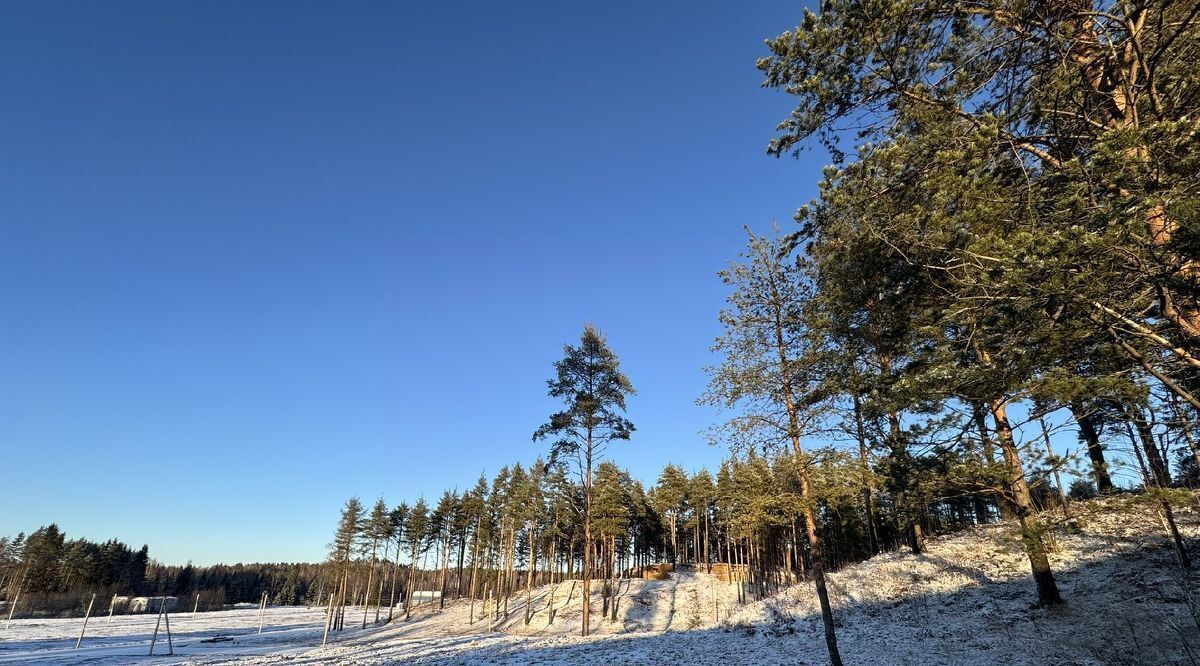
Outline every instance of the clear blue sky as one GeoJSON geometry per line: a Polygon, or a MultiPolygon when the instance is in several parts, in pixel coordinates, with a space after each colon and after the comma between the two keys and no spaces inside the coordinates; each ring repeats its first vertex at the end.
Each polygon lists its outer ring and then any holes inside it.
{"type": "Polygon", "coordinates": [[[744,245],[743,224],[765,231],[811,197],[825,156],[816,152],[802,161],[769,159],[763,149],[791,102],[762,88],[753,62],[766,51],[761,41],[799,22],[803,6],[797,2],[439,3],[26,2],[0,9],[0,365],[1,535],[56,521],[71,535],[147,544],[163,562],[320,560],[342,503],[349,495],[398,501],[470,486],[481,472],[546,452],[529,437],[555,406],[544,394],[552,363],[588,320],[604,329],[640,394],[629,405],[638,433],[611,457],[645,479],[671,460],[692,469],[717,463],[726,452],[706,446],[701,433],[715,416],[697,405],[725,291],[714,273],[744,245]]]}

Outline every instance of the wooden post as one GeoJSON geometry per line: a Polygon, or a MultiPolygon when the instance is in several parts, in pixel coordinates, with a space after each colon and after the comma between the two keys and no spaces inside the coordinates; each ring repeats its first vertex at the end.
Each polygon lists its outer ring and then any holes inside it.
{"type": "Polygon", "coordinates": [[[160,604],[160,610],[156,621],[156,625],[152,637],[150,648],[148,655],[152,657],[162,619],[162,611],[165,605],[166,604],[160,604]]]}
{"type": "Polygon", "coordinates": [[[195,598],[195,602],[192,617],[192,619],[195,619],[196,614],[198,610],[198,606],[200,593],[197,591],[195,598]]]}
{"type": "Polygon", "coordinates": [[[323,648],[327,643],[328,634],[333,620],[333,604],[335,595],[332,591],[329,597],[329,605],[321,644],[323,648]]]}
{"type": "Polygon", "coordinates": [[[106,624],[111,624],[111,619],[112,619],[115,607],[115,601],[118,595],[114,594],[110,602],[110,610],[106,624]]]}
{"type": "Polygon", "coordinates": [[[14,613],[21,596],[23,590],[19,588],[10,609],[8,616],[6,625],[5,630],[7,632],[12,621],[14,613]]]}
{"type": "Polygon", "coordinates": [[[87,626],[96,596],[97,594],[93,593],[86,610],[83,626],[79,637],[76,644],[75,649],[79,649],[85,634],[87,626]]]}
{"type": "Polygon", "coordinates": [[[173,644],[169,621],[169,613],[166,609],[165,596],[162,603],[163,614],[169,649],[169,654],[173,656],[173,644]]]}
{"type": "Polygon", "coordinates": [[[261,599],[260,608],[260,613],[258,630],[258,634],[262,633],[265,612],[265,608],[267,599],[267,594],[264,592],[261,599]]]}

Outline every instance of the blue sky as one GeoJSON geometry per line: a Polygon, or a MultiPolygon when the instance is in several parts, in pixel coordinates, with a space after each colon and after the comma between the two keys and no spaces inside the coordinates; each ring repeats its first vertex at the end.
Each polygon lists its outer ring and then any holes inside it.
{"type": "Polygon", "coordinates": [[[349,495],[398,501],[470,486],[480,473],[545,452],[529,435],[556,406],[544,394],[552,363],[589,320],[604,329],[640,394],[629,405],[638,433],[611,456],[639,476],[652,478],[668,460],[695,469],[723,457],[700,436],[715,415],[696,405],[724,292],[715,272],[744,245],[743,224],[765,231],[812,196],[825,156],[815,152],[801,161],[769,159],[763,149],[791,105],[780,93],[760,89],[755,63],[764,41],[800,20],[799,2],[201,3],[7,3],[0,26],[0,289],[0,439],[4,453],[0,535],[56,521],[72,536],[124,539],[166,562],[320,560],[342,503],[349,495]]]}

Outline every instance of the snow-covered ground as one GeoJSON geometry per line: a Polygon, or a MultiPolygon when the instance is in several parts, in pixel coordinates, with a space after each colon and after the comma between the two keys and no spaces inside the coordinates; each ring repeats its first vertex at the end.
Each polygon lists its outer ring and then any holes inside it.
{"type": "MultiPolygon", "coordinates": [[[[1200,659],[1200,630],[1188,606],[1189,592],[1155,513],[1150,508],[1127,506],[1127,499],[1113,499],[1077,507],[1081,520],[1055,529],[1056,550],[1051,557],[1066,606],[1037,609],[1027,561],[1012,525],[991,526],[931,541],[925,555],[888,553],[830,575],[841,652],[847,664],[1193,664],[1200,659]]],[[[323,609],[271,608],[260,636],[256,609],[171,616],[176,657],[154,657],[154,663],[213,664],[604,664],[826,664],[822,629],[812,588],[804,583],[768,599],[737,606],[733,588],[700,571],[681,570],[665,581],[622,581],[616,622],[600,617],[600,593],[594,591],[593,637],[579,638],[582,606],[578,586],[571,582],[534,589],[531,620],[526,626],[524,596],[511,599],[507,619],[493,626],[486,618],[470,622],[468,601],[448,601],[445,610],[419,609],[410,621],[334,634],[328,647],[320,648],[323,609]],[[552,624],[547,606],[558,609],[552,624]]],[[[93,619],[82,650],[73,650],[80,620],[17,620],[6,635],[0,628],[0,663],[126,663],[146,660],[154,615],[93,619]]],[[[1189,540],[1200,536],[1200,514],[1183,508],[1176,514],[1189,540]]],[[[362,613],[349,612],[346,626],[358,627],[362,613]]]]}
{"type": "MultiPolygon", "coordinates": [[[[0,626],[0,663],[126,663],[147,658],[157,618],[155,613],[107,617],[104,613],[89,620],[82,646],[76,651],[75,645],[83,625],[82,619],[15,619],[7,630],[0,626]]],[[[173,613],[169,615],[171,639],[176,656],[173,663],[188,655],[235,654],[239,655],[307,649],[313,645],[313,638],[319,644],[324,615],[322,609],[295,607],[269,608],[265,614],[262,633],[258,635],[259,611],[252,604],[250,608],[196,614],[194,620],[191,613],[173,613]],[[231,640],[204,641],[228,636],[231,640]]],[[[155,655],[165,655],[169,648],[164,624],[155,647],[155,655]]]]}

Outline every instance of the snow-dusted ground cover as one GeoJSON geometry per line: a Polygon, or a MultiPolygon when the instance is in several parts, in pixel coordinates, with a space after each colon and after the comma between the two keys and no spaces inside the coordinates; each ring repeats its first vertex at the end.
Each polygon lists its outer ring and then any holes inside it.
{"type": "MultiPolygon", "coordinates": [[[[1189,595],[1154,511],[1115,499],[1076,507],[1082,520],[1056,528],[1053,563],[1067,606],[1051,609],[1035,608],[1028,563],[1012,526],[991,526],[932,541],[925,555],[885,554],[830,576],[842,654],[847,664],[1193,664],[1200,659],[1200,634],[1187,603],[1189,595]]],[[[507,619],[492,627],[486,619],[470,624],[467,601],[448,602],[445,610],[420,609],[409,622],[339,633],[329,647],[319,649],[322,609],[270,608],[262,635],[257,635],[257,609],[173,616],[176,657],[155,657],[155,663],[216,664],[627,664],[825,664],[823,636],[812,586],[802,584],[768,599],[737,607],[733,589],[704,573],[684,570],[664,581],[623,581],[616,623],[600,618],[599,595],[594,596],[594,636],[579,638],[581,607],[578,586],[570,582],[535,589],[531,623],[524,624],[524,598],[513,597],[507,619]],[[552,625],[547,610],[550,600],[558,611],[552,625]],[[203,642],[217,636],[233,637],[233,641],[203,642]]],[[[0,662],[127,663],[145,659],[153,615],[94,620],[83,651],[71,651],[81,623],[77,620],[17,621],[0,642],[0,662]]],[[[1184,508],[1176,513],[1188,538],[1200,535],[1200,514],[1184,508]]],[[[350,612],[346,625],[353,627],[358,614],[350,612]]]]}
{"type": "MultiPolygon", "coordinates": [[[[15,619],[6,631],[0,624],[0,663],[55,663],[68,661],[82,663],[128,663],[147,656],[156,621],[157,614],[116,615],[109,619],[103,612],[89,620],[85,638],[79,650],[73,649],[83,624],[82,619],[15,619]]],[[[269,608],[266,614],[262,634],[258,634],[259,612],[252,604],[249,608],[203,613],[171,613],[169,618],[176,663],[183,655],[232,653],[241,655],[282,650],[301,646],[305,649],[320,641],[320,631],[324,617],[323,610],[298,607],[269,608]],[[204,641],[225,636],[233,640],[204,641]]],[[[165,655],[168,649],[165,626],[161,628],[155,654],[165,655]]]]}

